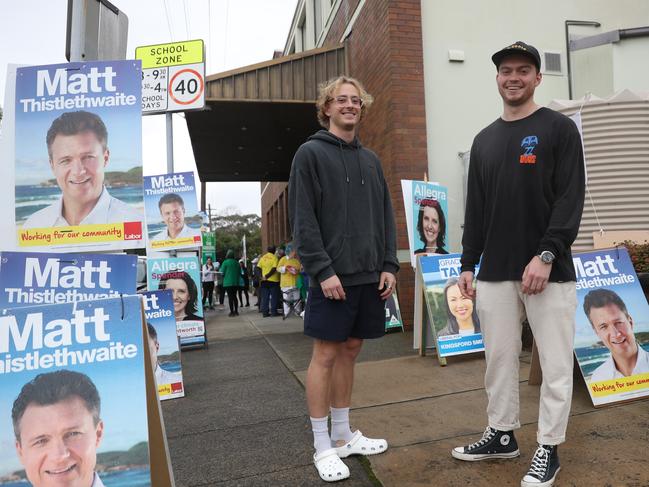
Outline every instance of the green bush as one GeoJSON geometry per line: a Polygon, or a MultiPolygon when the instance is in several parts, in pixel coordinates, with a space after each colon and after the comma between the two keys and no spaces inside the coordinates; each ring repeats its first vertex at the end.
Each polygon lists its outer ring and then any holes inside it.
{"type": "Polygon", "coordinates": [[[621,243],[626,247],[628,251],[636,273],[649,273],[649,242],[637,243],[628,240],[621,243]]]}

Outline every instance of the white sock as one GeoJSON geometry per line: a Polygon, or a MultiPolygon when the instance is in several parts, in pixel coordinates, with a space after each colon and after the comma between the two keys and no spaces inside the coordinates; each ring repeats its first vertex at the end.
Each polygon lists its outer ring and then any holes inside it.
{"type": "Polygon", "coordinates": [[[324,416],[326,417],[320,418],[316,418],[310,417],[314,439],[314,447],[316,451],[316,454],[320,453],[323,451],[331,448],[331,440],[329,435],[328,424],[328,417],[324,416]]]}
{"type": "Polygon", "coordinates": [[[353,433],[350,428],[349,417],[349,407],[345,408],[338,408],[330,407],[331,415],[331,420],[332,426],[331,441],[333,446],[337,441],[342,440],[346,443],[352,439],[353,433]]]}

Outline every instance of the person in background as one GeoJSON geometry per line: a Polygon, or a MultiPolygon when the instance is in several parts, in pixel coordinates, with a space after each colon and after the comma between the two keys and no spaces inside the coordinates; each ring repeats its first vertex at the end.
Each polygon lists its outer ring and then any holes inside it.
{"type": "Polygon", "coordinates": [[[297,256],[296,250],[290,244],[286,246],[286,254],[279,260],[277,269],[280,274],[280,286],[283,296],[283,308],[284,316],[288,315],[290,308],[289,302],[297,301],[299,297],[299,290],[297,287],[297,280],[302,268],[297,256]]]}
{"type": "Polygon", "coordinates": [[[216,270],[212,260],[211,256],[207,256],[206,263],[202,267],[201,278],[202,276],[203,295],[202,302],[204,309],[206,306],[206,300],[209,305],[209,309],[214,309],[213,302],[213,295],[214,287],[216,276],[216,270]]]}
{"type": "Polygon", "coordinates": [[[240,271],[240,287],[238,292],[240,307],[244,307],[243,300],[243,295],[245,295],[246,301],[245,307],[249,307],[249,286],[250,282],[248,270],[245,263],[243,259],[239,259],[240,271]]]}
{"type": "Polygon", "coordinates": [[[261,311],[264,317],[274,316],[278,316],[277,307],[279,300],[279,294],[280,290],[279,285],[280,276],[277,270],[278,259],[276,255],[276,247],[272,245],[267,248],[267,253],[262,256],[258,262],[257,266],[261,271],[261,280],[260,284],[261,298],[261,311]]]}
{"type": "Polygon", "coordinates": [[[231,317],[239,315],[238,310],[237,292],[239,288],[240,271],[240,267],[238,263],[234,258],[234,251],[230,248],[226,253],[226,257],[220,266],[220,270],[223,275],[223,287],[227,294],[230,311],[229,316],[231,317]]]}
{"type": "Polygon", "coordinates": [[[258,312],[261,312],[260,303],[261,303],[260,290],[261,275],[261,271],[257,264],[260,258],[259,254],[251,261],[252,267],[252,276],[253,294],[257,299],[256,305],[258,312]]]}

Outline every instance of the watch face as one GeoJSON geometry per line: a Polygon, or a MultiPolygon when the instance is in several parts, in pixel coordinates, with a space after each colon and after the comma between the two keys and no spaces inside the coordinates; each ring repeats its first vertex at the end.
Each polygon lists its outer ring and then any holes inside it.
{"type": "Polygon", "coordinates": [[[554,255],[550,252],[549,251],[545,251],[541,253],[540,257],[543,263],[552,263],[554,259],[554,255]]]}

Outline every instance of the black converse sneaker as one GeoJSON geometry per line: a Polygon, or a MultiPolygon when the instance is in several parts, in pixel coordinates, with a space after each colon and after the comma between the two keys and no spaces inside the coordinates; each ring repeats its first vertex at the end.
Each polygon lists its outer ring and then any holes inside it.
{"type": "Polygon", "coordinates": [[[539,445],[532,460],[531,465],[527,473],[521,481],[521,487],[549,487],[553,485],[557,474],[560,469],[560,465],[558,455],[558,447],[555,445],[539,445]]]}
{"type": "Polygon", "coordinates": [[[470,461],[476,461],[495,458],[513,458],[519,456],[519,452],[516,440],[512,431],[502,431],[496,430],[488,426],[480,440],[467,446],[459,447],[454,448],[451,452],[453,457],[461,460],[470,461]]]}

